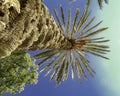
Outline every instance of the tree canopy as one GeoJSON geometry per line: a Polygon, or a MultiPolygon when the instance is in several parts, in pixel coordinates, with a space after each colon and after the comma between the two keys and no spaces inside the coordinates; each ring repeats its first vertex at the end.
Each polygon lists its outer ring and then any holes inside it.
{"type": "Polygon", "coordinates": [[[3,59],[0,59],[0,94],[9,93],[13,94],[18,93],[19,93],[24,90],[25,85],[28,84],[35,84],[37,83],[38,75],[38,71],[37,73],[38,67],[38,66],[34,64],[33,65],[33,60],[31,59],[29,54],[27,53],[21,53],[17,54],[19,53],[15,54],[16,53],[10,55],[10,56],[3,59]]]}

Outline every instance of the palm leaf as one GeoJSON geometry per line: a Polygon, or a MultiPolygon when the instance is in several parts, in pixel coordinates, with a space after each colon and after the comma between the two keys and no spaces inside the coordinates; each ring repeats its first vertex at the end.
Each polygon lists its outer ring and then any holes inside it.
{"type": "Polygon", "coordinates": [[[66,62],[64,72],[63,77],[63,81],[67,80],[69,69],[69,64],[70,64],[67,60],[66,62]]]}
{"type": "Polygon", "coordinates": [[[55,16],[58,22],[58,24],[62,31],[64,31],[64,30],[60,21],[60,19],[57,12],[55,8],[52,10],[54,10],[55,16]]]}
{"type": "Polygon", "coordinates": [[[75,31],[78,31],[86,21],[88,18],[90,14],[90,12],[88,15],[88,6],[87,6],[84,11],[80,19],[79,20],[77,25],[78,25],[76,29],[78,29],[75,31]]]}
{"type": "Polygon", "coordinates": [[[80,79],[82,75],[83,75],[86,80],[87,78],[86,74],[82,66],[81,65],[81,64],[78,58],[76,58],[75,61],[76,72],[78,76],[79,80],[80,79]]]}
{"type": "Polygon", "coordinates": [[[82,31],[81,35],[83,35],[89,32],[94,29],[102,23],[104,21],[101,21],[99,22],[93,26],[88,29],[86,27],[86,31],[82,31]]]}
{"type": "Polygon", "coordinates": [[[74,77],[75,73],[75,69],[73,63],[71,66],[71,76],[74,81],[74,79],[75,75],[74,77]]]}
{"type": "MultiPolygon", "coordinates": [[[[86,27],[83,27],[82,31],[81,29],[81,33],[82,35],[84,31],[85,34],[84,30],[88,28],[90,26],[88,25],[92,25],[91,24],[95,19],[95,17],[94,17],[84,26],[86,27]]],[[[88,32],[88,31],[87,30],[87,32],[88,32]]]]}
{"type": "Polygon", "coordinates": [[[98,41],[90,40],[86,42],[93,43],[105,43],[111,41],[109,40],[100,40],[98,41]]]}
{"type": "Polygon", "coordinates": [[[102,58],[107,59],[109,60],[110,59],[98,53],[96,53],[93,51],[86,51],[94,55],[102,58]]]}
{"type": "Polygon", "coordinates": [[[37,59],[50,56],[51,55],[56,54],[58,52],[53,50],[48,50],[46,51],[45,51],[35,55],[34,58],[37,59]]]}
{"type": "MultiPolygon", "coordinates": [[[[45,71],[49,68],[51,68],[51,67],[54,63],[59,57],[59,54],[57,55],[53,58],[52,59],[49,63],[48,61],[48,64],[41,69],[40,72],[41,73],[45,71]]],[[[51,59],[51,58],[50,57],[50,59],[51,59]]]]}
{"type": "Polygon", "coordinates": [[[93,73],[96,73],[94,71],[89,64],[88,60],[79,52],[78,51],[80,59],[87,70],[92,77],[93,77],[93,73]]]}
{"type": "Polygon", "coordinates": [[[65,19],[64,12],[62,6],[60,6],[61,15],[64,26],[65,26],[65,19]]]}
{"type": "Polygon", "coordinates": [[[67,31],[67,37],[70,31],[71,22],[70,24],[71,20],[71,9],[69,7],[68,11],[68,15],[67,24],[66,33],[67,31]]]}
{"type": "Polygon", "coordinates": [[[103,48],[109,48],[109,46],[105,45],[100,45],[92,43],[88,44],[90,43],[87,43],[87,46],[96,47],[105,49],[103,48]]]}
{"type": "Polygon", "coordinates": [[[73,22],[72,31],[71,35],[72,35],[77,31],[75,29],[77,20],[80,12],[80,9],[78,8],[76,8],[76,11],[75,16],[73,22]]]}
{"type": "Polygon", "coordinates": [[[63,73],[64,75],[65,63],[65,59],[63,59],[63,61],[61,62],[63,62],[60,68],[59,69],[56,80],[57,84],[57,86],[60,82],[61,80],[62,82],[63,73]]]}
{"type": "Polygon", "coordinates": [[[89,37],[95,35],[96,35],[101,32],[102,32],[107,29],[109,28],[107,27],[103,28],[102,28],[93,32],[90,33],[84,36],[84,38],[89,37]]]}

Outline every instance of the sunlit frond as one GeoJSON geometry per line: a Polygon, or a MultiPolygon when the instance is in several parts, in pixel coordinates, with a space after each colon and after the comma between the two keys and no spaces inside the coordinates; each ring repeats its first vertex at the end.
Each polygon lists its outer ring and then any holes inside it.
{"type": "Polygon", "coordinates": [[[95,72],[91,66],[90,67],[90,63],[87,57],[86,56],[86,55],[90,56],[86,53],[94,54],[93,55],[106,59],[110,59],[104,56],[104,55],[111,50],[108,50],[109,46],[105,45],[106,42],[110,41],[103,38],[105,37],[96,37],[96,35],[100,33],[106,31],[104,30],[108,29],[107,27],[103,28],[96,28],[103,22],[101,21],[95,24],[92,23],[95,21],[95,17],[92,17],[90,18],[91,11],[89,11],[90,0],[88,0],[88,1],[84,10],[82,14],[80,16],[80,9],[78,8],[76,8],[75,14],[73,20],[71,20],[71,8],[68,9],[67,17],[65,17],[66,15],[64,11],[62,6],[60,6],[60,10],[61,14],[60,16],[58,14],[55,8],[54,10],[55,16],[58,23],[58,25],[61,29],[64,35],[68,40],[71,44],[72,45],[69,49],[66,45],[66,47],[65,49],[53,50],[49,49],[41,53],[37,53],[39,54],[35,55],[35,58],[40,60],[42,61],[38,64],[40,65],[45,64],[43,68],[42,66],[40,73],[46,71],[46,72],[45,76],[50,75],[51,75],[51,80],[55,79],[57,84],[60,84],[61,81],[63,81],[67,80],[68,74],[70,73],[73,80],[75,77],[77,73],[78,80],[81,81],[82,76],[83,77],[86,79],[88,79],[88,73],[93,77],[95,73],[95,72]],[[60,17],[61,15],[61,18],[60,17]]]}

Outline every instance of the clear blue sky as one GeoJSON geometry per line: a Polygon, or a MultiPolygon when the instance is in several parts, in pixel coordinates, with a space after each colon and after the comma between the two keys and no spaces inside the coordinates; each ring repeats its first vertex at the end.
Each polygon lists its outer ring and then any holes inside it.
{"type": "MultiPolygon", "coordinates": [[[[63,82],[60,86],[56,87],[55,81],[51,81],[49,80],[49,76],[45,78],[44,79],[44,74],[41,74],[39,78],[39,81],[37,85],[27,85],[22,93],[14,95],[7,94],[2,96],[120,96],[120,93],[118,89],[120,89],[120,77],[118,73],[119,71],[120,66],[120,62],[118,58],[118,56],[116,56],[117,52],[118,49],[114,49],[116,48],[120,48],[120,40],[118,37],[118,33],[117,31],[120,30],[120,29],[118,26],[119,20],[115,22],[116,18],[120,17],[120,11],[116,10],[116,6],[119,4],[120,4],[120,1],[114,0],[115,2],[119,2],[119,3],[115,3],[111,0],[111,1],[107,7],[106,5],[103,9],[103,11],[98,11],[97,3],[95,2],[93,5],[93,2],[92,3],[91,9],[93,10],[93,15],[94,13],[97,17],[97,21],[98,20],[104,19],[103,25],[110,27],[109,32],[105,33],[106,37],[111,39],[111,43],[110,44],[112,52],[108,55],[111,59],[112,58],[111,60],[107,61],[101,59],[97,59],[93,57],[90,57],[95,59],[91,59],[92,66],[95,68],[97,74],[96,74],[94,78],[91,78],[90,76],[89,80],[81,82],[83,83],[81,84],[76,80],[72,81],[70,77],[69,77],[67,81],[63,82]],[[113,34],[113,32],[115,29],[116,33],[113,34]],[[114,15],[113,14],[118,16],[116,17],[111,15],[114,15]],[[115,27],[114,28],[112,24],[114,24],[115,27]],[[117,26],[116,24],[117,22],[117,26]],[[113,35],[115,34],[117,35],[113,35]],[[117,51],[114,51],[115,50],[117,51]]],[[[62,5],[66,12],[69,5],[69,0],[44,0],[45,3],[48,7],[51,13],[52,13],[52,8],[56,8],[58,10],[60,4],[62,5]]],[[[78,6],[80,6],[81,10],[85,7],[86,0],[75,0],[77,1],[72,4],[73,11],[78,6]]],[[[95,0],[91,0],[91,1],[97,1],[95,0]]],[[[120,36],[120,32],[119,31],[119,36],[120,36]]],[[[119,7],[118,9],[120,9],[119,7]]]]}

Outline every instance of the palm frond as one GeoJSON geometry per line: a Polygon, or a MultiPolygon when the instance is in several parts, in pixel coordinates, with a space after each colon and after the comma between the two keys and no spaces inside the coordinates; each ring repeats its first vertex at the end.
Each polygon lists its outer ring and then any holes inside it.
{"type": "Polygon", "coordinates": [[[99,22],[93,26],[87,29],[86,27],[86,31],[84,31],[85,29],[80,32],[82,32],[81,35],[83,35],[91,31],[92,30],[93,30],[103,22],[101,21],[99,22]]]}
{"type": "Polygon", "coordinates": [[[57,12],[55,8],[52,10],[54,10],[55,16],[57,20],[58,24],[62,31],[64,31],[64,30],[61,23],[60,19],[57,12]]]}
{"type": "Polygon", "coordinates": [[[60,6],[61,15],[64,26],[65,26],[65,19],[64,12],[62,6],[60,6]]]}
{"type": "Polygon", "coordinates": [[[82,74],[86,80],[87,78],[87,76],[83,68],[81,63],[80,62],[78,58],[75,58],[75,62],[76,72],[78,76],[79,79],[81,79],[82,74]]]}
{"type": "Polygon", "coordinates": [[[82,63],[85,67],[90,75],[93,77],[93,73],[96,73],[94,71],[89,64],[88,60],[79,52],[78,52],[80,59],[82,62],[82,63]]]}
{"type": "Polygon", "coordinates": [[[63,81],[67,80],[69,69],[69,64],[70,64],[67,60],[66,62],[64,72],[63,77],[63,81]]]}
{"type": "Polygon", "coordinates": [[[87,7],[83,10],[85,11],[83,12],[81,17],[78,22],[77,26],[76,31],[80,30],[80,29],[84,23],[85,23],[88,18],[90,14],[90,12],[88,13],[89,4],[85,6],[87,7]]]}
{"type": "Polygon", "coordinates": [[[76,31],[75,27],[76,25],[77,20],[80,12],[80,8],[76,8],[76,11],[75,16],[73,22],[72,31],[71,35],[73,35],[76,31]]]}
{"type": "MultiPolygon", "coordinates": [[[[81,31],[81,35],[83,31],[88,27],[90,26],[88,25],[92,25],[91,24],[95,19],[95,17],[93,17],[83,28],[81,31]]],[[[87,30],[87,32],[88,32],[88,31],[87,30]]],[[[84,31],[84,33],[85,33],[85,32],[84,31]]]]}
{"type": "Polygon", "coordinates": [[[70,31],[71,21],[71,9],[69,7],[68,12],[67,26],[66,29],[67,35],[67,37],[70,31]]]}
{"type": "MultiPolygon", "coordinates": [[[[106,31],[104,30],[108,29],[107,27],[98,29],[97,27],[103,22],[101,21],[95,24],[93,24],[93,21],[95,21],[95,17],[90,18],[91,11],[89,11],[90,0],[88,0],[85,9],[81,15],[80,19],[79,17],[80,13],[80,9],[76,8],[75,15],[73,20],[71,20],[71,8],[68,9],[67,17],[65,18],[66,15],[64,11],[62,6],[60,6],[61,18],[59,17],[57,12],[55,8],[54,10],[55,16],[58,23],[59,29],[60,27],[64,35],[71,44],[71,46],[69,49],[68,46],[64,46],[64,49],[54,50],[52,50],[48,49],[48,50],[41,53],[39,53],[36,55],[35,56],[36,59],[40,59],[42,63],[39,65],[47,63],[41,70],[40,72],[42,72],[46,71],[45,77],[51,73],[51,80],[56,80],[57,85],[61,83],[61,81],[63,81],[67,80],[67,78],[70,71],[72,79],[74,79],[76,75],[74,74],[77,74],[78,80],[82,81],[81,80],[82,76],[86,79],[88,79],[87,73],[88,73],[93,77],[95,73],[95,72],[91,66],[90,67],[90,63],[87,57],[86,58],[87,53],[89,53],[102,58],[107,59],[109,59],[103,55],[107,54],[106,53],[110,51],[109,49],[108,51],[109,45],[108,47],[105,43],[109,41],[109,40],[104,39],[104,37],[96,37],[96,35],[100,33],[106,31]],[[71,23],[72,22],[74,23],[71,23]],[[66,29],[63,29],[64,28],[66,29]],[[105,44],[102,44],[103,43],[105,44]]],[[[55,35],[58,36],[60,35],[55,35]]]]}
{"type": "Polygon", "coordinates": [[[57,77],[56,80],[57,84],[61,83],[59,82],[63,80],[62,79],[64,73],[65,65],[65,60],[66,62],[65,57],[62,62],[62,64],[60,68],[57,70],[59,70],[57,74],[56,73],[57,77]]]}
{"type": "Polygon", "coordinates": [[[108,4],[108,0],[98,0],[98,4],[101,10],[103,6],[103,1],[107,4],[108,4]]]}
{"type": "MultiPolygon", "coordinates": [[[[92,36],[99,34],[99,33],[104,31],[105,30],[109,28],[107,27],[103,28],[102,28],[90,33],[84,36],[83,35],[84,38],[92,36]]],[[[82,38],[82,37],[81,37],[81,38],[82,38]]]]}

